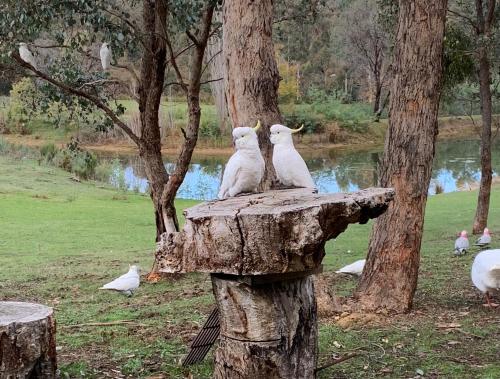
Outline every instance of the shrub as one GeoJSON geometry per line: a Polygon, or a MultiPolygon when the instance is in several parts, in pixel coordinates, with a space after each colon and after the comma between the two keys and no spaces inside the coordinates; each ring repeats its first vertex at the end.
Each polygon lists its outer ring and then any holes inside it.
{"type": "Polygon", "coordinates": [[[199,134],[203,137],[217,138],[221,136],[221,133],[219,125],[217,121],[218,120],[209,120],[205,119],[200,122],[199,134]]]}
{"type": "Polygon", "coordinates": [[[58,150],[54,144],[52,143],[47,143],[49,144],[44,144],[40,149],[40,154],[42,159],[49,163],[53,161],[58,152],[58,150]]]}
{"type": "Polygon", "coordinates": [[[94,177],[98,161],[96,156],[92,153],[81,149],[78,144],[78,140],[72,138],[72,141],[63,149],[57,152],[53,159],[54,163],[59,167],[69,172],[73,173],[78,177],[82,179],[89,179],[94,177]]]}
{"type": "Polygon", "coordinates": [[[285,125],[291,128],[296,128],[304,125],[303,132],[309,134],[316,133],[320,133],[324,131],[324,126],[316,117],[305,114],[299,114],[293,114],[285,115],[284,118],[285,125]]]}

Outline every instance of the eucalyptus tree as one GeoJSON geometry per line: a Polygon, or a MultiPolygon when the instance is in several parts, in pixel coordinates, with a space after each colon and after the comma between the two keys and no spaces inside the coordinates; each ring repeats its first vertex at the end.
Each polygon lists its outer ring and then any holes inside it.
{"type": "Polygon", "coordinates": [[[104,115],[102,128],[116,127],[121,129],[137,147],[140,156],[143,160],[153,202],[158,240],[161,234],[178,230],[178,222],[173,200],[185,176],[197,139],[201,113],[199,95],[204,69],[203,63],[207,41],[214,32],[212,17],[217,0],[73,0],[69,1],[49,0],[3,0],[0,6],[0,52],[6,65],[22,67],[32,75],[49,96],[62,101],[69,98],[81,108],[88,112],[101,111],[104,115]],[[159,122],[159,110],[163,93],[167,85],[176,85],[183,91],[188,105],[188,120],[173,172],[167,173],[161,154],[161,140],[159,122]],[[124,116],[125,108],[117,100],[117,94],[125,93],[137,102],[140,115],[140,127],[131,128],[124,116]],[[113,55],[111,74],[100,70],[99,49],[103,41],[110,44],[113,55]],[[34,54],[38,64],[38,69],[22,60],[17,51],[19,42],[25,42],[34,54]],[[180,62],[181,54],[190,54],[190,66],[184,67],[180,62]]]}
{"type": "Polygon", "coordinates": [[[443,74],[442,65],[447,0],[399,0],[398,26],[393,60],[389,125],[386,137],[384,153],[380,163],[379,184],[384,187],[394,187],[396,195],[387,211],[375,221],[369,246],[367,261],[355,294],[366,309],[383,308],[403,312],[411,308],[417,283],[425,208],[431,176],[438,126],[437,121],[443,74]]]}
{"type": "Polygon", "coordinates": [[[491,87],[492,81],[492,64],[495,60],[495,55],[498,50],[494,48],[498,40],[498,22],[496,13],[498,9],[497,0],[479,0],[471,1],[457,0],[452,3],[449,10],[450,15],[458,23],[467,29],[474,42],[474,50],[468,53],[473,53],[477,74],[477,80],[479,84],[479,96],[480,100],[482,125],[481,130],[481,177],[476,212],[473,227],[473,234],[482,233],[487,224],[489,210],[492,179],[492,159],[491,154],[492,132],[492,91],[491,87]]]}

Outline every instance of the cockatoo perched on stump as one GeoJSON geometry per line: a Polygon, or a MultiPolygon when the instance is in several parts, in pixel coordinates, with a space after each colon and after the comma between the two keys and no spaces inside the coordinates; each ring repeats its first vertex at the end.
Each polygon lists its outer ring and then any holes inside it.
{"type": "Polygon", "coordinates": [[[108,43],[104,42],[101,47],[100,50],[100,55],[102,67],[105,71],[109,69],[110,67],[112,55],[111,50],[108,43]]]}
{"type": "Polygon", "coordinates": [[[129,271],[125,274],[110,282],[101,287],[100,289],[113,290],[121,292],[129,296],[131,296],[135,290],[139,287],[140,281],[139,270],[138,266],[134,265],[130,267],[129,271]]]}
{"type": "Polygon", "coordinates": [[[455,248],[454,253],[456,256],[460,256],[466,254],[468,249],[469,249],[469,242],[467,234],[467,231],[463,230],[460,234],[460,236],[456,239],[455,244],[455,248]]]}
{"type": "Polygon", "coordinates": [[[316,188],[306,164],[301,156],[294,147],[292,134],[299,132],[303,127],[293,130],[285,126],[279,124],[271,125],[271,130],[270,142],[274,145],[272,161],[279,181],[286,186],[295,187],[316,188]]]}
{"type": "Polygon", "coordinates": [[[246,127],[238,127],[234,129],[232,133],[236,151],[230,158],[226,165],[224,172],[222,181],[218,196],[219,199],[223,199],[236,196],[237,194],[256,191],[259,184],[264,174],[265,166],[264,160],[261,154],[259,146],[256,132],[260,127],[260,120],[254,128],[246,127]]]}
{"type": "Polygon", "coordinates": [[[37,70],[38,70],[36,62],[34,57],[32,53],[28,48],[26,43],[19,43],[19,54],[21,58],[24,62],[28,63],[32,66],[37,70]]]}

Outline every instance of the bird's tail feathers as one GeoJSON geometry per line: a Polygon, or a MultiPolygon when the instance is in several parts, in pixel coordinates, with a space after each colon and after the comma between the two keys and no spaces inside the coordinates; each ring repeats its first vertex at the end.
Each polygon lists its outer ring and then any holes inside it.
{"type": "Polygon", "coordinates": [[[489,271],[490,276],[496,280],[496,281],[500,282],[500,264],[496,264],[491,267],[489,271]]]}

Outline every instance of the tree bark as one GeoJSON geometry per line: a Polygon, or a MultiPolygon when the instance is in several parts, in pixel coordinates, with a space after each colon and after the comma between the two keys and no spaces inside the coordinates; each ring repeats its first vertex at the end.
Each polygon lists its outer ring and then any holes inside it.
{"type": "Polygon", "coordinates": [[[269,140],[269,128],[272,124],[284,122],[278,107],[278,90],[280,78],[274,54],[274,47],[272,39],[273,13],[273,0],[254,1],[250,0],[225,0],[223,7],[223,49],[225,64],[225,77],[226,95],[229,112],[233,128],[241,126],[254,126],[259,119],[263,127],[258,134],[260,147],[266,164],[265,173],[261,183],[260,190],[266,190],[272,188],[277,180],[272,163],[272,146],[269,140]]]}
{"type": "Polygon", "coordinates": [[[487,47],[481,39],[485,36],[489,38],[491,33],[491,24],[493,21],[496,0],[488,0],[488,8],[486,14],[486,18],[483,12],[483,0],[476,0],[477,34],[477,42],[479,46],[477,50],[479,83],[480,89],[480,96],[482,123],[481,140],[481,176],[477,206],[473,227],[473,234],[481,234],[487,225],[489,210],[492,177],[491,144],[492,104],[492,98],[490,86],[491,79],[490,64],[487,47]]]}
{"type": "Polygon", "coordinates": [[[236,278],[232,280],[212,276],[213,289],[220,315],[220,333],[219,344],[215,352],[214,379],[248,379],[252,378],[287,379],[291,378],[302,379],[314,378],[317,359],[317,315],[313,281],[311,276],[303,278],[254,286],[239,282],[236,278]]]}
{"type": "Polygon", "coordinates": [[[56,378],[56,362],[55,321],[52,309],[38,304],[14,302],[0,302],[0,378],[40,378],[49,379],[56,378]]]}
{"type": "Polygon", "coordinates": [[[151,196],[154,207],[157,232],[156,241],[160,241],[161,234],[177,232],[179,228],[174,201],[177,191],[182,183],[188,169],[197,140],[201,113],[199,98],[203,59],[210,32],[213,10],[213,6],[208,6],[202,14],[198,36],[193,36],[196,40],[189,73],[190,79],[188,83],[184,82],[176,64],[174,54],[167,33],[167,16],[168,10],[164,2],[152,2],[144,0],[144,20],[145,30],[149,33],[148,44],[144,50],[141,75],[141,84],[139,92],[139,107],[141,118],[141,133],[139,147],[139,153],[145,164],[146,176],[150,185],[151,196]],[[159,108],[163,91],[167,58],[167,49],[170,55],[170,62],[175,68],[181,87],[185,90],[188,107],[188,124],[184,133],[184,141],[177,159],[174,172],[169,176],[165,168],[161,153],[161,136],[159,124],[159,108]]]}
{"type": "Polygon", "coordinates": [[[348,194],[315,194],[309,189],[277,190],[252,195],[235,197],[222,201],[206,202],[185,210],[186,223],[180,232],[163,235],[161,241],[157,244],[156,261],[160,271],[171,273],[202,272],[241,275],[281,274],[311,270],[319,265],[324,255],[324,248],[326,241],[340,235],[351,223],[366,223],[369,219],[377,217],[385,211],[394,194],[393,190],[384,188],[371,188],[348,194]]]}
{"type": "Polygon", "coordinates": [[[438,131],[437,120],[442,78],[443,39],[447,4],[447,0],[421,0],[415,1],[399,0],[398,27],[394,58],[394,75],[392,84],[389,123],[383,158],[381,162],[380,183],[381,187],[393,187],[396,193],[394,201],[389,206],[388,211],[375,221],[369,246],[367,262],[355,295],[363,307],[368,309],[385,308],[400,312],[411,308],[418,277],[419,257],[423,228],[424,214],[435,149],[435,142],[438,131]]]}
{"type": "Polygon", "coordinates": [[[164,165],[161,153],[161,137],[159,123],[159,110],[163,89],[165,74],[167,48],[165,39],[163,35],[167,29],[167,8],[164,2],[154,2],[143,0],[143,13],[144,31],[146,35],[144,53],[142,62],[139,92],[139,108],[141,124],[141,133],[139,147],[139,154],[144,162],[146,174],[150,187],[150,194],[154,206],[156,225],[156,240],[158,241],[162,233],[168,231],[173,232],[178,230],[178,223],[176,219],[174,204],[162,203],[162,191],[170,179],[164,165]]]}

